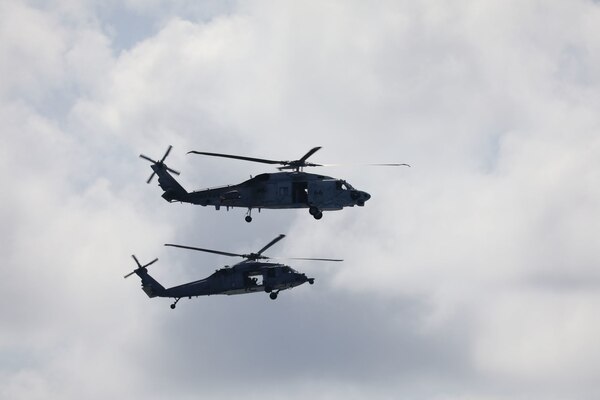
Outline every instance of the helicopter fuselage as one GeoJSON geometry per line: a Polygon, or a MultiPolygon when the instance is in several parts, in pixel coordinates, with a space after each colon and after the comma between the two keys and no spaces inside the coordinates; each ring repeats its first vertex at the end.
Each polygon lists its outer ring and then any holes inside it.
{"type": "MultiPolygon", "coordinates": [[[[218,210],[222,207],[234,207],[247,208],[246,222],[252,222],[251,209],[283,209],[308,208],[311,215],[317,220],[322,218],[323,211],[340,210],[345,207],[362,206],[372,197],[366,192],[357,190],[344,180],[322,175],[303,172],[302,168],[332,166],[337,164],[326,165],[308,162],[309,158],[322,147],[314,147],[299,159],[290,161],[259,158],[229,154],[198,151],[189,151],[188,153],[248,161],[280,166],[280,172],[264,173],[238,184],[187,192],[171,174],[179,175],[179,172],[166,166],[164,162],[173,147],[169,146],[163,157],[157,161],[140,153],[140,158],[150,161],[153,172],[146,183],[150,183],[156,174],[159,178],[159,185],[164,191],[161,197],[170,202],[182,202],[206,206],[213,206],[218,210]]],[[[365,164],[372,166],[411,166],[407,164],[393,163],[365,164]]]]}
{"type": "Polygon", "coordinates": [[[312,208],[322,211],[339,210],[345,207],[363,206],[370,197],[368,193],[354,189],[350,184],[343,180],[321,175],[299,171],[291,172],[263,173],[239,184],[188,192],[183,193],[170,187],[170,180],[161,176],[168,175],[167,171],[158,171],[161,168],[156,168],[159,176],[159,183],[165,191],[162,197],[171,202],[185,202],[205,206],[214,206],[217,210],[221,207],[235,207],[265,209],[312,208]]]}
{"type": "Polygon", "coordinates": [[[144,268],[136,270],[136,274],[142,279],[142,288],[149,297],[164,297],[177,298],[216,295],[229,295],[244,294],[256,292],[277,292],[295,287],[307,282],[312,284],[314,280],[286,265],[253,261],[244,261],[233,266],[222,268],[217,270],[207,278],[195,281],[165,289],[152,278],[144,268]]]}

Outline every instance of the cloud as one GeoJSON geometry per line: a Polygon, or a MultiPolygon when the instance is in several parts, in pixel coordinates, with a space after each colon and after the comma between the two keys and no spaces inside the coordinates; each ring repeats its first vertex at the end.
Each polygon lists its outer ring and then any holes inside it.
{"type": "Polygon", "coordinates": [[[566,6],[559,2],[426,3],[384,2],[369,6],[359,2],[308,4],[253,1],[225,5],[157,2],[98,5],[89,1],[70,11],[66,1],[51,8],[16,2],[1,5],[0,72],[9,78],[0,83],[2,206],[0,210],[3,264],[0,347],[0,398],[198,397],[254,397],[387,398],[400,396],[426,399],[593,398],[600,354],[597,348],[597,295],[598,169],[598,5],[583,0],[566,6]],[[313,158],[317,162],[410,162],[412,169],[339,168],[326,171],[374,195],[365,207],[329,213],[317,222],[304,210],[264,211],[246,225],[242,210],[227,212],[164,202],[156,185],[143,184],[151,171],[139,153],[158,158],[170,143],[175,147],[167,163],[183,172],[180,181],[188,189],[238,182],[266,169],[249,163],[184,156],[187,150],[219,151],[268,158],[298,158],[314,145],[324,146],[313,158]],[[289,236],[269,251],[273,256],[343,257],[343,265],[293,264],[316,279],[316,284],[281,293],[276,303],[261,295],[183,299],[174,313],[165,299],[147,299],[134,278],[119,278],[134,267],[130,253],[148,261],[160,257],[150,272],[167,287],[201,277],[232,260],[162,247],[166,241],[238,252],[255,251],[281,232],[289,236]]]}
{"type": "Polygon", "coordinates": [[[40,88],[52,90],[57,82],[61,81],[64,75],[61,54],[66,49],[65,38],[65,29],[54,19],[37,10],[18,3],[2,3],[2,45],[0,49],[2,56],[2,63],[0,67],[4,76],[10,76],[10,79],[4,79],[1,87],[2,97],[18,95],[33,101],[38,100],[46,91],[40,88]]]}

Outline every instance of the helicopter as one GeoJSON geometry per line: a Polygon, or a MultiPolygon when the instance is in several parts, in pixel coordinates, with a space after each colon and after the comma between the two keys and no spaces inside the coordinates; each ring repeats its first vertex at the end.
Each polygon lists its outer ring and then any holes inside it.
{"type": "MultiPolygon", "coordinates": [[[[187,153],[235,159],[268,164],[280,165],[280,172],[259,174],[241,183],[189,192],[184,189],[171,174],[180,175],[180,172],[170,168],[164,163],[173,146],[169,146],[163,157],[157,161],[140,153],[140,157],[152,163],[151,167],[153,171],[146,183],[151,183],[154,176],[158,175],[159,186],[164,190],[162,197],[169,202],[182,202],[205,206],[214,206],[217,211],[222,207],[231,208],[236,207],[247,208],[245,222],[252,222],[251,209],[285,209],[308,208],[309,213],[317,220],[321,219],[324,211],[340,210],[346,207],[363,206],[371,197],[369,193],[355,189],[345,180],[322,175],[304,172],[302,168],[309,167],[338,166],[336,164],[319,164],[307,162],[309,158],[322,147],[314,147],[298,160],[287,161],[273,160],[218,153],[191,151],[187,153]]],[[[372,166],[411,166],[407,164],[366,164],[372,166]]]]}
{"type": "MultiPolygon", "coordinates": [[[[276,300],[280,291],[292,288],[307,283],[314,284],[314,280],[284,264],[264,262],[259,260],[270,260],[274,258],[263,255],[262,253],[286,236],[280,234],[256,253],[240,254],[189,246],[173,244],[164,244],[168,246],[211,253],[233,257],[240,257],[245,259],[232,266],[226,266],[217,270],[206,278],[165,289],[161,284],[148,274],[147,268],[159,260],[157,258],[142,266],[135,255],[131,255],[139,268],[125,275],[124,279],[136,273],[141,278],[142,288],[149,298],[160,297],[166,297],[176,299],[170,306],[173,310],[181,298],[216,295],[222,294],[227,295],[245,294],[263,292],[269,293],[270,299],[276,300]]],[[[317,258],[286,258],[294,260],[303,260],[341,262],[343,259],[317,258]]]]}

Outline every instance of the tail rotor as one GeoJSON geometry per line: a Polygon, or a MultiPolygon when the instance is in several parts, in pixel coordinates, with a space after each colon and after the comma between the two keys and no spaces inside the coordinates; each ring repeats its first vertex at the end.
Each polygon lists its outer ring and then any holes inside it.
{"type": "Polygon", "coordinates": [[[180,172],[175,170],[168,167],[164,163],[165,160],[169,154],[172,148],[172,147],[170,144],[166,152],[160,161],[156,161],[145,155],[141,154],[140,155],[139,157],[153,163],[153,173],[152,173],[147,181],[148,185],[152,180],[155,175],[156,175],[156,171],[154,167],[159,168],[163,168],[172,173],[176,175],[180,175],[180,172]]]}
{"type": "Polygon", "coordinates": [[[125,275],[124,278],[127,278],[137,272],[142,270],[143,268],[144,270],[148,267],[158,261],[158,258],[156,258],[152,261],[142,266],[140,262],[138,260],[135,255],[132,255],[132,257],[136,263],[138,267],[138,268],[128,274],[125,275]]]}

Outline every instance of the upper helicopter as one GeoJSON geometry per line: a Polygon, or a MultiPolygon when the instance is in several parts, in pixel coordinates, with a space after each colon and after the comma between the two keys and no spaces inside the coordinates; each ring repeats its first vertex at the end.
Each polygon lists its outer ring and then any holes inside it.
{"type": "MultiPolygon", "coordinates": [[[[256,253],[244,254],[232,253],[195,247],[172,244],[164,244],[169,246],[235,257],[241,257],[245,259],[231,267],[227,266],[217,270],[207,278],[187,283],[167,289],[148,274],[147,268],[158,260],[158,258],[142,266],[134,254],[132,256],[138,266],[135,270],[124,276],[126,278],[135,273],[141,278],[143,291],[151,298],[156,297],[176,298],[170,307],[174,310],[179,300],[184,297],[192,297],[221,294],[229,295],[262,292],[267,292],[272,300],[276,299],[280,291],[293,288],[307,282],[312,285],[314,280],[284,264],[264,262],[258,260],[268,260],[274,258],[262,255],[263,252],[285,237],[282,233],[256,253]]],[[[330,261],[341,262],[341,259],[318,258],[287,258],[296,260],[330,261]]]]}
{"type": "MultiPolygon", "coordinates": [[[[333,166],[336,164],[319,164],[307,162],[309,158],[322,147],[314,147],[298,160],[288,161],[273,160],[226,154],[192,151],[188,153],[242,160],[261,163],[279,165],[280,172],[260,174],[242,183],[189,192],[180,185],[170,173],[179,175],[179,172],[168,167],[164,162],[173,147],[169,146],[163,157],[158,162],[140,153],[140,157],[151,162],[152,173],[146,183],[150,183],[154,175],[158,175],[159,186],[164,190],[162,197],[169,202],[183,202],[205,206],[214,206],[217,211],[222,206],[247,208],[246,222],[252,222],[251,209],[281,209],[308,208],[309,213],[317,220],[321,219],[324,211],[340,210],[345,207],[362,206],[372,197],[366,192],[355,189],[345,180],[322,175],[304,172],[302,168],[309,167],[333,166]]],[[[407,164],[391,163],[389,164],[366,164],[373,166],[410,166],[407,164]]]]}

